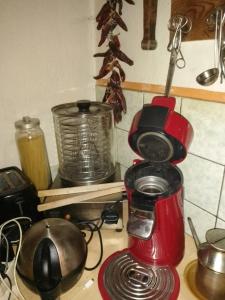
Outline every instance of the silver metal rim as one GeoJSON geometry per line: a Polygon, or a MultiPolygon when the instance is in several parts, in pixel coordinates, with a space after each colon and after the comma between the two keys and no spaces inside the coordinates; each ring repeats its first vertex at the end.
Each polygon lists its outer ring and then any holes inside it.
{"type": "Polygon", "coordinates": [[[67,182],[76,186],[83,185],[81,186],[86,185],[98,184],[103,183],[110,182],[112,181],[115,174],[115,170],[113,169],[107,176],[96,179],[92,178],[87,179],[83,179],[82,181],[81,177],[79,181],[79,179],[67,177],[61,174],[59,170],[59,174],[60,178],[66,182],[67,182]]]}
{"type": "Polygon", "coordinates": [[[173,146],[171,142],[166,136],[159,132],[147,132],[140,135],[137,140],[137,145],[138,151],[142,156],[142,151],[140,146],[140,142],[143,137],[148,136],[155,136],[159,138],[165,142],[168,146],[169,149],[167,157],[163,160],[159,162],[162,162],[169,161],[171,158],[173,154],[173,146]]]}
{"type": "MultiPolygon", "coordinates": [[[[52,113],[56,116],[59,117],[57,116],[63,117],[61,116],[69,117],[73,117],[78,115],[80,116],[79,110],[77,108],[77,102],[69,102],[71,103],[66,103],[58,105],[55,106],[51,108],[52,113]]],[[[91,101],[91,106],[97,108],[98,110],[93,114],[91,115],[100,114],[104,114],[108,112],[112,112],[112,107],[108,104],[103,103],[94,101],[91,101]]]]}
{"type": "Polygon", "coordinates": [[[206,233],[206,239],[209,244],[213,247],[219,251],[224,252],[225,252],[225,229],[219,228],[212,228],[214,229],[209,229],[206,233]]]}
{"type": "Polygon", "coordinates": [[[135,189],[139,191],[140,193],[145,194],[150,196],[154,196],[161,195],[168,191],[169,186],[168,182],[164,179],[160,177],[154,176],[144,176],[146,177],[142,177],[136,180],[134,184],[135,185],[135,189]]]}

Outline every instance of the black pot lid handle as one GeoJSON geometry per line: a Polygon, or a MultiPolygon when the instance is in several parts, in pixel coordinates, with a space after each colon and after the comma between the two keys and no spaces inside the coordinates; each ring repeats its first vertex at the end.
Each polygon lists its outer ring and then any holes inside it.
{"type": "Polygon", "coordinates": [[[77,101],[77,106],[79,110],[79,112],[85,113],[89,113],[90,111],[89,109],[91,105],[91,101],[89,100],[81,100],[77,101]]]}

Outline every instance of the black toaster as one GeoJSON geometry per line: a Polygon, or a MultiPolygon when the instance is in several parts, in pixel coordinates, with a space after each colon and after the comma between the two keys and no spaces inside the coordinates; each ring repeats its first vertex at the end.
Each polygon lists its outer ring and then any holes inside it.
{"type": "Polygon", "coordinates": [[[39,203],[39,199],[37,195],[37,192],[34,186],[31,182],[19,168],[15,167],[9,167],[7,168],[0,169],[0,224],[8,220],[18,217],[30,217],[32,220],[32,222],[36,222],[42,218],[42,216],[37,210],[37,206],[39,203]]]}

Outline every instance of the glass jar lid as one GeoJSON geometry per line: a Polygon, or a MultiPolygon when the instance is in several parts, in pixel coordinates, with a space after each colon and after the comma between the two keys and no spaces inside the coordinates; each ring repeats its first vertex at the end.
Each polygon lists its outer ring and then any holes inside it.
{"type": "Polygon", "coordinates": [[[15,127],[18,129],[29,129],[34,128],[40,125],[40,120],[37,118],[30,118],[29,116],[25,116],[21,119],[23,120],[19,120],[15,122],[15,127]]]}

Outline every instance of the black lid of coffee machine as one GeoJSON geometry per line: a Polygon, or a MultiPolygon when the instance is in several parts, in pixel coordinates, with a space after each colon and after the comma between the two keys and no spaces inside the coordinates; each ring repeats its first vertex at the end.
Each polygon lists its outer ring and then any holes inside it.
{"type": "Polygon", "coordinates": [[[137,119],[136,129],[133,133],[132,130],[129,135],[129,143],[132,149],[137,153],[143,158],[149,161],[154,162],[161,162],[174,161],[178,160],[186,155],[186,151],[183,145],[176,139],[172,135],[168,134],[165,130],[166,123],[168,119],[169,113],[172,110],[168,107],[157,105],[145,104],[140,112],[139,111],[140,116],[138,120],[137,119]]]}

